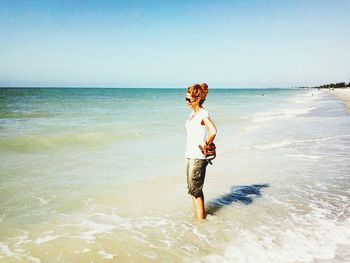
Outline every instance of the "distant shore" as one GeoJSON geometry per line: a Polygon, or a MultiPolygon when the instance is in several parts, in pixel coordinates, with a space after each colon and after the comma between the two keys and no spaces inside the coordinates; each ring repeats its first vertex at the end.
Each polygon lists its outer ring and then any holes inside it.
{"type": "Polygon", "coordinates": [[[350,113],[350,88],[338,88],[330,91],[335,94],[338,98],[342,100],[345,104],[349,113],[350,113]]]}

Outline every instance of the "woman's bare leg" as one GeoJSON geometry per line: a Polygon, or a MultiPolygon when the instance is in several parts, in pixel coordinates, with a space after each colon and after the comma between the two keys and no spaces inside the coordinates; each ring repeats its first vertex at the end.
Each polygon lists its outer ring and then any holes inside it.
{"type": "Polygon", "coordinates": [[[192,199],[194,207],[194,211],[196,218],[197,216],[197,212],[195,211],[197,211],[196,207],[195,198],[196,197],[192,196],[192,199]]]}
{"type": "Polygon", "coordinates": [[[204,199],[204,195],[203,195],[196,198],[192,196],[193,201],[195,209],[195,211],[197,218],[198,219],[202,220],[205,219],[205,212],[204,199]]]}

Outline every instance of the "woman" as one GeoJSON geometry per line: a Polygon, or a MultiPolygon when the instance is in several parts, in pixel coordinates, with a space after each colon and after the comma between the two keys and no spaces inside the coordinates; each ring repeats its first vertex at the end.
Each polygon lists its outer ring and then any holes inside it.
{"type": "Polygon", "coordinates": [[[187,88],[186,100],[188,107],[193,110],[190,115],[186,123],[187,144],[186,145],[186,167],[188,192],[192,197],[196,216],[200,221],[206,218],[203,192],[202,190],[204,182],[206,170],[208,163],[205,156],[202,152],[199,146],[205,148],[213,142],[217,132],[216,126],[210,119],[208,111],[203,108],[203,104],[208,94],[208,87],[206,83],[200,84],[195,84],[187,88]]]}

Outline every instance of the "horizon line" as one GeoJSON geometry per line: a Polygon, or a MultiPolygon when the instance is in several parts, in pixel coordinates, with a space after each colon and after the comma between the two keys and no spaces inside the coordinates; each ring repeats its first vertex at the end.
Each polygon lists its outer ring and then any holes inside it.
{"type": "MultiPolygon", "coordinates": [[[[101,86],[103,87],[95,86],[0,86],[0,89],[31,88],[38,88],[36,89],[44,88],[48,89],[49,88],[60,88],[75,89],[73,88],[80,89],[78,88],[85,89],[187,89],[187,87],[121,87],[101,86]]],[[[218,86],[214,87],[210,87],[210,89],[288,89],[301,88],[301,86],[297,87],[298,86],[288,87],[272,87],[274,86],[268,87],[240,87],[236,86],[232,87],[222,86],[218,86]]]]}

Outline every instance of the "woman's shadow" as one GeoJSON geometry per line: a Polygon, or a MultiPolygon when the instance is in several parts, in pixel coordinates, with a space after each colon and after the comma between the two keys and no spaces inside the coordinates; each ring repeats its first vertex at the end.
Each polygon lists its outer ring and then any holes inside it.
{"type": "Polygon", "coordinates": [[[255,185],[245,186],[247,185],[239,186],[235,186],[231,187],[231,191],[230,192],[215,199],[208,201],[206,208],[206,213],[212,215],[216,213],[218,211],[225,206],[227,206],[235,202],[239,202],[248,205],[252,203],[254,198],[260,197],[262,188],[269,187],[269,185],[267,184],[253,184],[255,185]]]}

